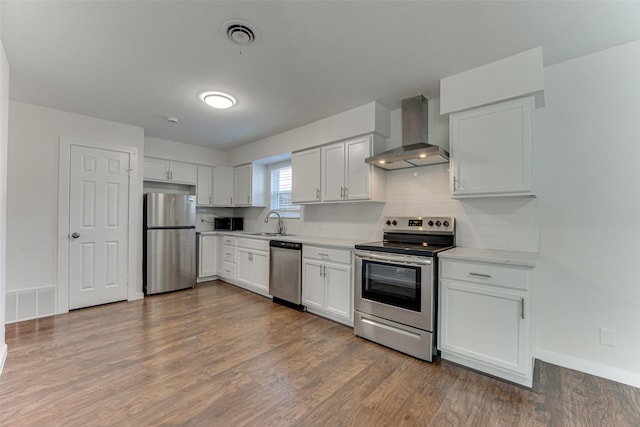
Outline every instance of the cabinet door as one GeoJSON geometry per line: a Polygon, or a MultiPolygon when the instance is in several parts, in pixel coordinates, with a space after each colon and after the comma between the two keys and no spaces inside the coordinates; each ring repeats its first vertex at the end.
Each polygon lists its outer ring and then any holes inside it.
{"type": "Polygon", "coordinates": [[[195,185],[197,180],[197,169],[196,165],[176,162],[170,162],[170,176],[172,182],[181,183],[192,185],[195,185]]]}
{"type": "Polygon", "coordinates": [[[269,257],[268,253],[264,252],[253,252],[253,285],[256,290],[260,293],[264,295],[269,295],[269,257]]]}
{"type": "Polygon", "coordinates": [[[223,276],[224,271],[223,267],[224,261],[224,241],[221,235],[216,236],[216,247],[217,269],[217,276],[223,276]]]}
{"type": "Polygon", "coordinates": [[[169,161],[160,159],[148,158],[144,158],[143,174],[144,180],[163,181],[169,181],[169,161]]]}
{"type": "Polygon", "coordinates": [[[251,206],[251,201],[252,184],[251,179],[251,165],[246,165],[234,168],[234,190],[235,206],[251,206]]]}
{"type": "Polygon", "coordinates": [[[237,281],[241,284],[246,286],[250,286],[252,282],[253,278],[253,254],[246,249],[242,248],[237,248],[237,281]]]}
{"type": "Polygon", "coordinates": [[[323,272],[323,264],[318,262],[304,259],[303,262],[303,280],[302,287],[303,305],[320,309],[324,309],[325,305],[325,282],[323,272]]]}
{"type": "Polygon", "coordinates": [[[334,314],[345,318],[351,320],[353,319],[353,308],[352,299],[353,291],[352,270],[351,266],[347,266],[336,264],[325,264],[326,305],[326,309],[330,312],[334,314]]]}
{"type": "Polygon", "coordinates": [[[532,195],[531,156],[532,125],[534,109],[534,98],[526,98],[454,114],[450,115],[451,153],[454,197],[493,195],[532,195]]]}
{"type": "Polygon", "coordinates": [[[320,148],[292,154],[292,200],[294,203],[315,202],[320,201],[321,166],[321,152],[320,148]]]}
{"type": "Polygon", "coordinates": [[[528,341],[527,326],[528,318],[524,320],[524,308],[529,302],[524,295],[500,290],[489,287],[477,286],[445,280],[440,283],[441,288],[440,313],[441,317],[440,332],[440,349],[464,357],[519,374],[528,374],[526,345],[528,341]]]}
{"type": "Polygon", "coordinates": [[[213,202],[214,206],[233,206],[234,173],[233,168],[225,167],[216,167],[213,171],[213,202]]]}
{"type": "Polygon", "coordinates": [[[371,137],[365,137],[345,142],[346,162],[346,170],[345,191],[348,200],[367,200],[371,198],[370,187],[370,182],[373,166],[365,163],[364,159],[371,156],[371,137]]]}
{"type": "Polygon", "coordinates": [[[205,277],[215,275],[217,274],[217,244],[218,240],[216,235],[200,235],[199,260],[199,277],[205,277]]]}
{"type": "Polygon", "coordinates": [[[323,176],[322,183],[323,201],[340,201],[344,200],[345,170],[345,164],[344,143],[338,143],[322,147],[322,154],[323,164],[322,168],[323,176]]]}
{"type": "Polygon", "coordinates": [[[213,201],[212,198],[212,168],[205,166],[198,166],[197,169],[196,200],[196,204],[199,206],[212,206],[213,201]]]}

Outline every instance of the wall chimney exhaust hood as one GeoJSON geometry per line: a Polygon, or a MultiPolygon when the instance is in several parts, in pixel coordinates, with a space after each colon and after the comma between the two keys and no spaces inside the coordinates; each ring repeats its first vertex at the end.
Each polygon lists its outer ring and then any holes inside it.
{"type": "Polygon", "coordinates": [[[449,152],[440,146],[428,143],[428,102],[424,96],[420,95],[402,100],[402,146],[365,159],[365,162],[387,170],[399,169],[438,164],[449,162],[449,152]]]}

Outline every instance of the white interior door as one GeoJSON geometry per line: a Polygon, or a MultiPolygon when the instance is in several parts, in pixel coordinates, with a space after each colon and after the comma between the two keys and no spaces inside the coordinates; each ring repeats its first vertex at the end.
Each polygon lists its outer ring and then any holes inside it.
{"type": "Polygon", "coordinates": [[[69,309],[73,309],[123,300],[127,299],[128,244],[129,176],[130,154],[123,152],[73,145],[71,149],[70,169],[69,228],[69,309]]]}

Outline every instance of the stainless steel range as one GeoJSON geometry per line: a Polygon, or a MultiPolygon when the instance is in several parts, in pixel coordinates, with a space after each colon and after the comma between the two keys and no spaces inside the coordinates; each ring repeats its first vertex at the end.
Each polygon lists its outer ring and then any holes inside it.
{"type": "Polygon", "coordinates": [[[427,361],[432,361],[437,352],[435,345],[436,337],[437,253],[453,247],[455,239],[455,222],[453,217],[385,217],[383,241],[355,245],[356,262],[354,306],[355,310],[354,333],[359,336],[427,361]]]}

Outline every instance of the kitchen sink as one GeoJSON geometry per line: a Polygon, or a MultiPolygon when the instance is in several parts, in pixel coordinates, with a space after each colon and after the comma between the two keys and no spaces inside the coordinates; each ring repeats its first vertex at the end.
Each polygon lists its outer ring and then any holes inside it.
{"type": "Polygon", "coordinates": [[[272,232],[245,232],[242,234],[255,236],[276,237],[280,237],[293,236],[293,234],[283,234],[272,232]]]}

